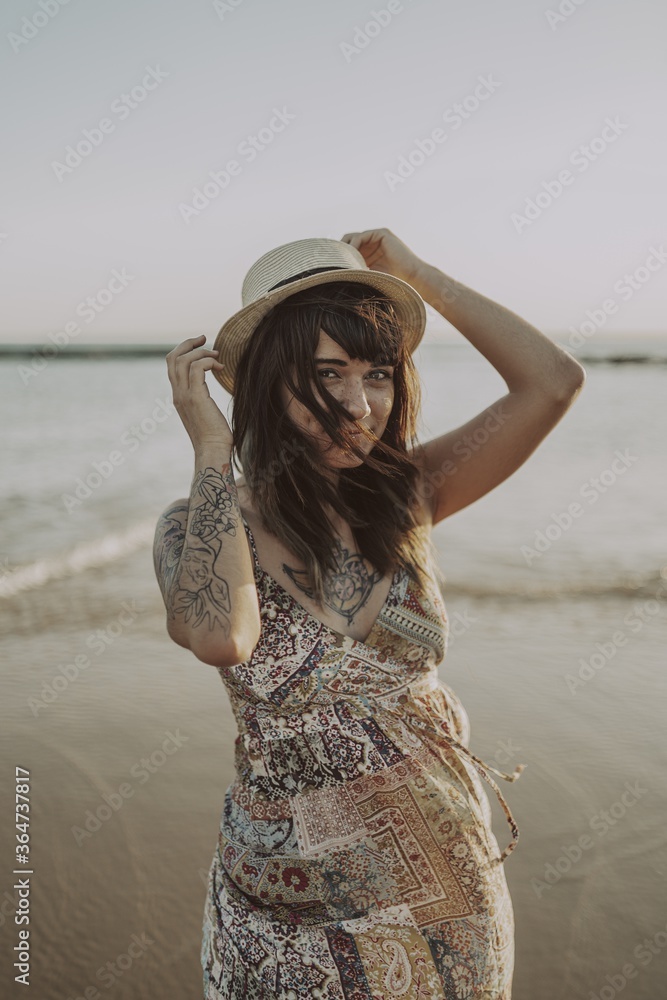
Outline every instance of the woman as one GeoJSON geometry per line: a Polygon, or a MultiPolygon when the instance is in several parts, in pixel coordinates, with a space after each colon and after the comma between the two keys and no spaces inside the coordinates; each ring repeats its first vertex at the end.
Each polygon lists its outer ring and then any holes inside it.
{"type": "Polygon", "coordinates": [[[155,533],[155,567],[166,605],[169,636],[220,671],[238,724],[235,752],[237,777],[225,794],[218,844],[210,870],[202,948],[205,998],[510,998],[513,967],[513,915],[502,863],[519,833],[488,767],[468,750],[469,722],[458,697],[436,674],[446,650],[447,622],[430,535],[432,526],[486,494],[518,468],[559,421],[582,388],[585,372],[575,360],[520,318],[420,260],[389,230],[347,234],[342,240],[303,240],[277,248],[256,261],[243,282],[243,308],[222,327],[212,351],[198,337],[182,342],[166,357],[175,405],[193,443],[196,467],[190,496],[165,509],[155,533]],[[419,383],[411,357],[426,325],[423,299],[440,312],[489,360],[506,382],[509,392],[463,426],[417,446],[419,383]],[[481,777],[494,787],[510,824],[513,839],[500,854],[481,777]],[[235,398],[231,428],[207,391],[205,372],[210,370],[235,398]],[[474,451],[461,445],[481,427],[486,443],[474,451]],[[231,472],[238,454],[244,477],[231,472]]]}

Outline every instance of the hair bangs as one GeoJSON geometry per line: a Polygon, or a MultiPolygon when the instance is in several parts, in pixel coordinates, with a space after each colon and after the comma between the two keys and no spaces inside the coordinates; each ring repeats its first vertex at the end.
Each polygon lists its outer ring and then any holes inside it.
{"type": "Polygon", "coordinates": [[[360,359],[375,364],[397,365],[402,358],[404,349],[402,332],[394,304],[388,297],[369,286],[341,283],[332,291],[332,307],[322,311],[321,328],[328,335],[354,359],[360,359]]]}

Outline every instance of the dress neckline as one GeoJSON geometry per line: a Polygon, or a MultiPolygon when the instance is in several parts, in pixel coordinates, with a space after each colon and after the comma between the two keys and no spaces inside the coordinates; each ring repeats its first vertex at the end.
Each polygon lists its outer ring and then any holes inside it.
{"type": "Polygon", "coordinates": [[[401,569],[395,571],[385,600],[364,640],[356,639],[329,626],[310,612],[277,580],[262,567],[259,561],[254,536],[252,530],[241,512],[243,522],[250,539],[253,554],[257,568],[264,578],[269,580],[289,598],[293,606],[297,608],[303,615],[315,622],[324,630],[336,636],[346,639],[350,642],[370,647],[369,640],[379,623],[381,618],[385,611],[394,592],[401,569]]]}

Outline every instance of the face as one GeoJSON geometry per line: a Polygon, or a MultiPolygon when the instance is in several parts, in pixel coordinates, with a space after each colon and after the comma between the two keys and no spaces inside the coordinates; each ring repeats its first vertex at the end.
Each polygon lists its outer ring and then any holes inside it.
{"type": "MultiPolygon", "coordinates": [[[[393,367],[389,365],[372,366],[368,361],[350,358],[346,351],[322,330],[315,355],[318,383],[324,386],[348,412],[350,421],[343,425],[347,432],[357,431],[357,435],[351,440],[366,455],[372,450],[375,441],[358,432],[360,426],[371,432],[379,440],[383,435],[392,409],[394,398],[393,367]]],[[[323,463],[330,468],[346,468],[362,465],[363,459],[336,446],[311,412],[283,385],[282,396],[290,418],[302,431],[315,439],[320,447],[323,463]]],[[[314,393],[319,403],[326,409],[326,403],[315,385],[314,393]]]]}

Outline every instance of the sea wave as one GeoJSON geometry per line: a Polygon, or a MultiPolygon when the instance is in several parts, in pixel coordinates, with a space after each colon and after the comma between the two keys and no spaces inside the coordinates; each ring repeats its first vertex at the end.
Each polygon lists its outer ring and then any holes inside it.
{"type": "MultiPolygon", "coordinates": [[[[499,575],[495,578],[486,577],[479,584],[452,574],[445,575],[444,597],[463,596],[473,598],[485,598],[539,600],[554,598],[597,597],[626,597],[647,600],[667,597],[667,565],[660,568],[651,568],[643,572],[617,571],[612,575],[603,573],[598,577],[577,578],[573,577],[543,578],[499,575]]],[[[111,564],[153,544],[156,520],[152,517],[139,520],[122,532],[112,532],[75,545],[72,549],[43,558],[5,572],[0,577],[0,598],[9,599],[23,592],[45,587],[51,582],[77,576],[91,569],[111,564]]]]}
{"type": "Polygon", "coordinates": [[[667,566],[661,570],[652,570],[645,574],[623,574],[614,579],[577,581],[572,579],[514,581],[510,582],[499,580],[479,586],[468,582],[450,579],[444,587],[445,596],[464,596],[472,598],[488,598],[532,600],[615,597],[642,600],[667,600],[667,566]]]}
{"type": "Polygon", "coordinates": [[[99,567],[112,563],[142,548],[152,544],[156,522],[154,518],[137,521],[125,531],[112,533],[78,544],[68,551],[28,563],[5,572],[0,579],[0,598],[10,598],[22,592],[42,587],[53,581],[75,576],[92,568],[99,567]]]}

